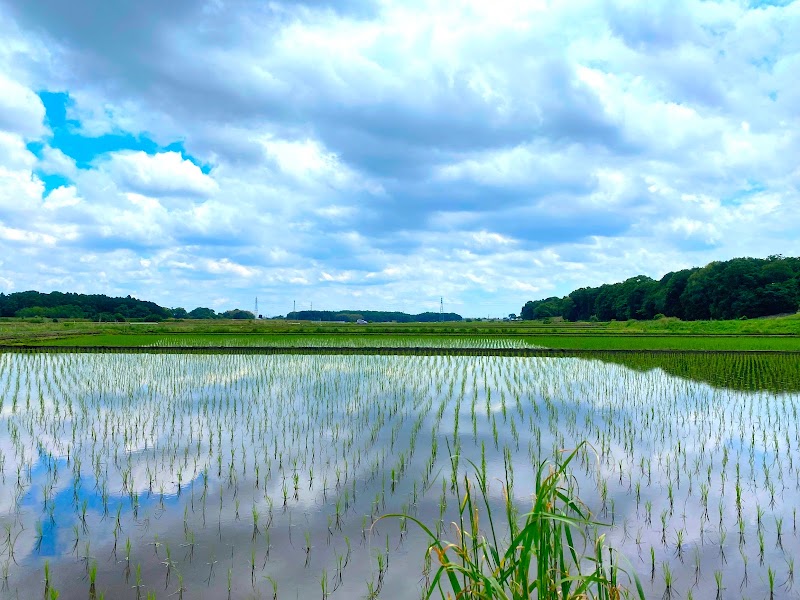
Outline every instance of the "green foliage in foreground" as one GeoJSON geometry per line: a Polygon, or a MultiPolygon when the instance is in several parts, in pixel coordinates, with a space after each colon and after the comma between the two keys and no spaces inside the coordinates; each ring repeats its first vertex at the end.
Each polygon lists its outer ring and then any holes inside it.
{"type": "Polygon", "coordinates": [[[635,573],[632,578],[612,558],[616,553],[605,546],[603,534],[590,541],[586,532],[603,525],[592,520],[574,491],[576,487],[567,467],[585,445],[584,441],[559,464],[541,463],[537,472],[532,509],[519,520],[513,501],[513,474],[509,475],[510,462],[506,461],[506,482],[504,492],[504,517],[508,540],[499,539],[490,501],[486,473],[475,466],[478,494],[466,476],[462,492],[456,478],[454,484],[461,504],[455,541],[444,541],[426,525],[414,517],[398,514],[385,516],[411,520],[431,539],[427,554],[438,562],[438,567],[428,586],[426,598],[439,594],[444,598],[499,600],[526,600],[533,597],[543,600],[613,600],[632,597],[644,598],[644,592],[635,573]],[[489,526],[481,528],[481,514],[489,526]],[[635,592],[628,589],[633,583],[635,592]]]}

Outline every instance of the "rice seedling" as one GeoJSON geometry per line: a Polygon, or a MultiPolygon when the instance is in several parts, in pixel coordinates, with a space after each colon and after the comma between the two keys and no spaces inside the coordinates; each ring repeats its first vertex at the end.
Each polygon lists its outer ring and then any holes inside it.
{"type": "Polygon", "coordinates": [[[278,584],[276,580],[271,576],[268,575],[264,577],[267,579],[271,586],[272,594],[272,600],[277,600],[278,596],[278,584]]]}
{"type": "Polygon", "coordinates": [[[767,570],[767,575],[769,590],[769,596],[770,600],[774,600],[775,583],[776,575],[774,570],[769,566],[767,570]]]}
{"type": "Polygon", "coordinates": [[[673,588],[674,582],[674,576],[669,564],[669,563],[663,561],[662,566],[664,585],[664,591],[663,598],[666,599],[672,598],[674,592],[673,588]]]}

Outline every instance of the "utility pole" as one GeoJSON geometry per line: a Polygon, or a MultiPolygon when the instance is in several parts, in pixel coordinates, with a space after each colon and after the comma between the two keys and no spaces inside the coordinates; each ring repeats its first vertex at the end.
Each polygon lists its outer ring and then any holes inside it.
{"type": "Polygon", "coordinates": [[[255,302],[255,307],[254,318],[257,319],[258,319],[259,312],[258,311],[258,299],[256,295],[255,302]]]}
{"type": "Polygon", "coordinates": [[[440,297],[440,305],[439,318],[439,322],[442,322],[443,320],[443,297],[440,297]]]}

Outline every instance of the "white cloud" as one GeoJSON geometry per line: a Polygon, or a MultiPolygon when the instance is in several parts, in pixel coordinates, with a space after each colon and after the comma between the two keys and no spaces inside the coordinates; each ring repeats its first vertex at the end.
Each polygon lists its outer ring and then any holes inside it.
{"type": "Polygon", "coordinates": [[[256,274],[256,270],[236,263],[226,258],[219,260],[210,260],[206,261],[206,267],[208,271],[213,274],[230,275],[247,278],[254,276],[256,274]]]}
{"type": "Polygon", "coordinates": [[[100,162],[99,168],[108,173],[121,189],[125,189],[140,193],[161,196],[209,196],[218,190],[218,186],[212,177],[203,173],[201,169],[189,160],[185,159],[177,152],[162,152],[151,155],[141,151],[122,151],[111,153],[100,162]]]}
{"type": "Polygon", "coordinates": [[[682,234],[686,237],[697,237],[703,240],[705,243],[712,244],[716,243],[720,238],[720,234],[716,227],[713,223],[706,223],[695,219],[691,219],[684,217],[679,217],[671,220],[669,224],[670,228],[674,231],[682,234]]]}
{"type": "Polygon", "coordinates": [[[44,173],[61,175],[70,178],[75,178],[77,171],[76,164],[74,159],[66,155],[60,150],[46,145],[42,150],[41,157],[38,164],[38,168],[44,173]]]}
{"type": "Polygon", "coordinates": [[[335,153],[327,151],[317,140],[309,139],[291,141],[268,138],[261,142],[268,159],[274,162],[281,173],[287,175],[300,185],[313,185],[336,189],[364,190],[374,194],[380,194],[383,190],[379,184],[371,182],[360,176],[340,160],[335,153]]]}
{"type": "Polygon", "coordinates": [[[31,90],[23,85],[10,79],[0,71],[0,130],[18,134],[28,139],[40,138],[45,132],[44,124],[45,110],[40,98],[31,90]]]}
{"type": "Polygon", "coordinates": [[[521,145],[508,149],[495,150],[481,153],[473,157],[443,165],[437,168],[437,176],[446,182],[464,180],[481,184],[500,187],[523,186],[533,190],[543,186],[548,187],[569,186],[586,177],[586,166],[579,164],[577,148],[555,153],[549,145],[541,143],[521,145]]]}
{"type": "Polygon", "coordinates": [[[279,140],[264,140],[266,154],[276,162],[280,170],[299,179],[310,177],[315,178],[321,176],[339,180],[346,179],[346,174],[342,173],[342,168],[335,154],[324,151],[315,140],[306,140],[295,142],[290,142],[279,140]]]}
{"type": "Polygon", "coordinates": [[[15,242],[23,242],[33,244],[43,244],[49,246],[53,246],[57,240],[52,236],[32,231],[7,227],[0,225],[0,240],[15,242]]]}
{"type": "Polygon", "coordinates": [[[14,170],[29,172],[34,165],[36,158],[27,148],[23,139],[20,135],[8,132],[0,131],[0,158],[0,166],[7,172],[14,170]]]}
{"type": "Polygon", "coordinates": [[[0,131],[0,178],[0,222],[12,220],[25,220],[39,204],[43,190],[43,185],[31,172],[36,160],[34,155],[28,151],[22,138],[18,135],[0,131]]]}
{"type": "Polygon", "coordinates": [[[514,244],[515,242],[512,238],[495,233],[484,231],[481,231],[470,234],[474,244],[480,247],[506,247],[514,244]]]}
{"type": "Polygon", "coordinates": [[[45,199],[43,205],[46,210],[56,210],[62,208],[78,206],[83,200],[77,195],[77,189],[73,186],[62,186],[51,191],[45,199]]]}

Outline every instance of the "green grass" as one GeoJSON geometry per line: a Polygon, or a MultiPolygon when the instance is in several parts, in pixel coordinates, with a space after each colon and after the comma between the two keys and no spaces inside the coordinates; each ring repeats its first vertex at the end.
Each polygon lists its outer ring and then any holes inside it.
{"type": "Polygon", "coordinates": [[[398,514],[385,516],[411,520],[426,534],[430,542],[427,553],[437,560],[438,567],[428,586],[426,599],[440,593],[441,599],[454,598],[493,600],[525,600],[535,597],[541,600],[608,600],[632,597],[644,598],[644,592],[637,578],[631,578],[619,566],[619,557],[605,545],[603,534],[590,539],[586,532],[604,525],[593,520],[576,494],[576,485],[567,470],[571,462],[586,447],[583,442],[560,463],[541,462],[536,475],[532,509],[518,519],[517,507],[513,505],[508,469],[504,489],[503,524],[499,522],[489,498],[489,482],[476,465],[477,491],[466,476],[462,490],[456,483],[460,509],[455,540],[448,541],[435,534],[430,527],[414,517],[398,514]],[[500,534],[499,527],[504,527],[505,536],[500,534]],[[482,519],[488,524],[481,528],[482,519]]]}
{"type": "Polygon", "coordinates": [[[713,334],[731,334],[735,335],[750,334],[787,334],[800,335],[800,313],[797,314],[772,318],[764,318],[744,320],[708,321],[683,321],[673,318],[668,318],[650,321],[638,321],[612,322],[605,324],[605,330],[651,333],[713,334]]]}

